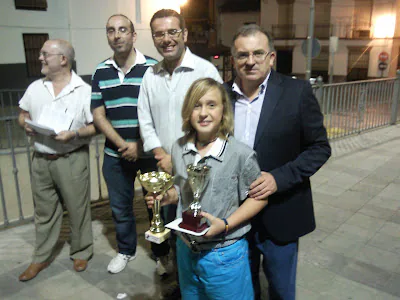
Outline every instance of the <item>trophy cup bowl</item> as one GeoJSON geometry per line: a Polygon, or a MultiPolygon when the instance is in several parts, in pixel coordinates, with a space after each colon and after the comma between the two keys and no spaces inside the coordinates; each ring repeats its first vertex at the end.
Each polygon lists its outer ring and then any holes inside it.
{"type": "Polygon", "coordinates": [[[201,209],[200,198],[203,191],[207,183],[207,178],[210,168],[209,166],[205,165],[199,165],[195,166],[190,163],[187,167],[188,181],[193,193],[194,201],[190,204],[188,209],[182,213],[182,221],[179,225],[179,227],[195,232],[201,232],[207,228],[208,226],[204,219],[201,215],[201,209]]]}
{"type": "MultiPolygon", "coordinates": [[[[155,171],[142,174],[139,170],[137,173],[137,177],[144,189],[151,193],[156,194],[164,195],[166,191],[172,187],[174,182],[174,178],[170,174],[163,172],[157,172],[155,171]]],[[[170,231],[169,229],[165,229],[163,220],[162,220],[160,212],[160,201],[155,199],[153,209],[153,217],[151,223],[150,230],[145,233],[145,238],[150,241],[158,244],[163,242],[164,240],[168,238],[170,231]]]]}

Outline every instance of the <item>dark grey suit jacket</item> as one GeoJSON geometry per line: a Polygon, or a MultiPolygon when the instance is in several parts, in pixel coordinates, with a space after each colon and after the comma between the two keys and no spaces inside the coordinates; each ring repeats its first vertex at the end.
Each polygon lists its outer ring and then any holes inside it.
{"type": "MultiPolygon", "coordinates": [[[[257,129],[254,146],[258,158],[258,162],[262,171],[270,172],[276,180],[278,191],[269,197],[269,203],[264,210],[255,217],[253,223],[253,228],[259,232],[261,239],[270,238],[278,242],[288,242],[293,241],[316,229],[312,198],[311,187],[309,178],[327,161],[331,154],[331,150],[319,105],[308,82],[303,80],[296,80],[278,73],[272,70],[270,75],[257,129]]],[[[237,95],[232,90],[232,83],[226,83],[225,87],[229,93],[234,104],[237,95]]]]}

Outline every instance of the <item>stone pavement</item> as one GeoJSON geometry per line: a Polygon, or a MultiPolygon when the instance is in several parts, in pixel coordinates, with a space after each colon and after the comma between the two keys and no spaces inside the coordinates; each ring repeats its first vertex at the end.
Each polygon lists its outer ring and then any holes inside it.
{"type": "MultiPolygon", "coordinates": [[[[300,239],[300,246],[297,283],[297,300],[327,299],[355,299],[360,300],[377,299],[388,300],[400,298],[400,124],[332,142],[333,156],[330,160],[312,179],[317,228],[314,232],[300,239]]],[[[74,272],[68,253],[68,223],[65,219],[54,262],[36,278],[26,283],[18,282],[18,276],[29,264],[34,242],[34,225],[29,224],[0,231],[0,299],[9,300],[40,299],[116,299],[118,293],[127,293],[126,299],[159,299],[162,289],[167,288],[172,279],[160,280],[155,272],[155,263],[149,256],[149,245],[144,239],[144,232],[148,226],[143,204],[140,200],[135,202],[138,219],[139,242],[137,257],[123,272],[113,275],[107,273],[106,266],[115,253],[115,240],[113,227],[108,206],[93,208],[93,225],[95,244],[95,254],[86,271],[81,273],[74,272]]]]}

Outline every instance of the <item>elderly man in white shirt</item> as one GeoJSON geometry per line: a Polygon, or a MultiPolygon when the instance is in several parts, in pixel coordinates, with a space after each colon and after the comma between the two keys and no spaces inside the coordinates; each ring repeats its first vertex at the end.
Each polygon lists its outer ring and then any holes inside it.
{"type": "Polygon", "coordinates": [[[69,213],[71,228],[71,241],[70,256],[74,263],[74,269],[78,272],[84,271],[93,253],[93,242],[91,222],[90,203],[89,152],[88,147],[89,137],[96,133],[90,108],[91,87],[71,70],[74,57],[74,50],[68,41],[62,40],[48,40],[44,44],[39,54],[39,59],[42,64],[41,72],[47,77],[35,81],[30,85],[19,103],[20,108],[19,123],[30,137],[34,150],[32,165],[32,190],[35,207],[34,215],[35,219],[36,239],[32,262],[28,267],[19,277],[19,281],[27,281],[33,279],[41,271],[48,266],[52,259],[52,252],[58,240],[62,222],[64,204],[69,213]],[[49,119],[55,120],[51,126],[58,127],[56,135],[47,136],[34,131],[25,120],[30,120],[43,125],[49,125],[49,119]]]}

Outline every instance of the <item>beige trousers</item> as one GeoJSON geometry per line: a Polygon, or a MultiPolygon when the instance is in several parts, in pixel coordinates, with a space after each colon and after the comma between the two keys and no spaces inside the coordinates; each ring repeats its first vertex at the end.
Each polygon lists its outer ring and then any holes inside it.
{"type": "Polygon", "coordinates": [[[32,189],[35,208],[35,215],[36,237],[35,248],[32,262],[39,263],[50,260],[61,230],[63,211],[62,200],[69,214],[71,235],[70,240],[70,257],[73,259],[89,259],[93,253],[93,242],[91,221],[90,200],[90,183],[89,154],[87,146],[76,151],[65,157],[61,157],[56,160],[49,160],[34,155],[32,163],[32,189]]]}

